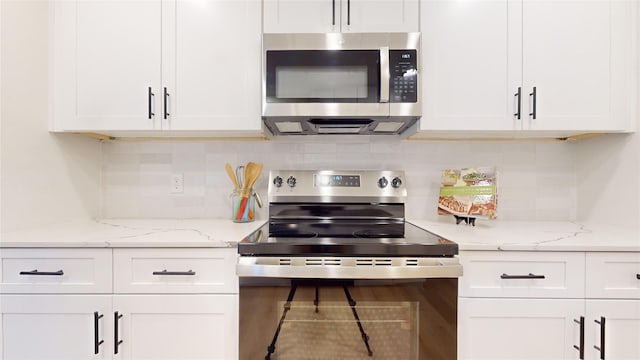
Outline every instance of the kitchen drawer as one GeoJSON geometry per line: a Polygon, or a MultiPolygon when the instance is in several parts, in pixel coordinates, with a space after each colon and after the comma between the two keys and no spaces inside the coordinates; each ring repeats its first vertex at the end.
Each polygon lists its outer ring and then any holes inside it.
{"type": "Polygon", "coordinates": [[[551,298],[584,298],[585,292],[584,278],[585,260],[585,253],[557,252],[521,252],[489,251],[464,251],[459,255],[465,273],[459,282],[459,296],[466,297],[499,297],[532,298],[538,297],[551,298]]]}
{"type": "Polygon", "coordinates": [[[111,249],[66,249],[2,249],[1,253],[0,279],[0,292],[5,294],[12,293],[112,293],[112,264],[111,249]]]}
{"type": "Polygon", "coordinates": [[[608,298],[631,299],[640,299],[640,252],[613,253],[609,252],[602,253],[596,252],[586,254],[586,274],[588,281],[586,287],[587,298],[608,298]]]}
{"type": "Polygon", "coordinates": [[[237,261],[237,248],[202,248],[188,249],[166,248],[164,249],[114,249],[114,293],[238,293],[238,279],[235,273],[235,269],[237,261]]]}

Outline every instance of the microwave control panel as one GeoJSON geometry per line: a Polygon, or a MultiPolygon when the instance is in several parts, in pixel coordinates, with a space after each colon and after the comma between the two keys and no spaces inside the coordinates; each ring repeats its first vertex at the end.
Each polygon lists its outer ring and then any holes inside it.
{"type": "Polygon", "coordinates": [[[389,50],[390,90],[390,97],[389,101],[393,103],[398,103],[417,102],[417,54],[417,50],[389,50]]]}

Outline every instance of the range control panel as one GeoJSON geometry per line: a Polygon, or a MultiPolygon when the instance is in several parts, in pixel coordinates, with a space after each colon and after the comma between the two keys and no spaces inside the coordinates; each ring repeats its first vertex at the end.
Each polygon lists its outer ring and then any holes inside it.
{"type": "Polygon", "coordinates": [[[389,50],[390,81],[389,85],[390,89],[390,102],[395,103],[417,102],[417,50],[389,50]]]}
{"type": "Polygon", "coordinates": [[[405,175],[403,171],[352,170],[339,171],[329,170],[272,170],[270,174],[268,193],[271,200],[276,199],[294,202],[303,201],[308,201],[312,198],[316,201],[349,202],[353,199],[365,197],[372,201],[387,202],[383,199],[392,197],[394,202],[403,202],[406,195],[405,175]]]}

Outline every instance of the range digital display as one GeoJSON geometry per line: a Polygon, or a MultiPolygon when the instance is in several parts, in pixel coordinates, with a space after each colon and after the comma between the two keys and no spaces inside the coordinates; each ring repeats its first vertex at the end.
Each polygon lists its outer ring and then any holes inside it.
{"type": "Polygon", "coordinates": [[[360,187],[360,175],[332,175],[316,174],[314,178],[316,187],[360,187]]]}

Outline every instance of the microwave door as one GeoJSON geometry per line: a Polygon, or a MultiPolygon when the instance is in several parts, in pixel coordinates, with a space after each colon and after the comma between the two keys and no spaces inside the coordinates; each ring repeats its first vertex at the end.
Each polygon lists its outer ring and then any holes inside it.
{"type": "Polygon", "coordinates": [[[376,116],[385,117],[389,115],[388,99],[389,95],[388,48],[373,50],[275,50],[266,52],[265,79],[265,95],[263,103],[263,116],[296,117],[367,117],[376,116]]]}

